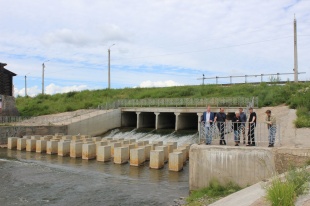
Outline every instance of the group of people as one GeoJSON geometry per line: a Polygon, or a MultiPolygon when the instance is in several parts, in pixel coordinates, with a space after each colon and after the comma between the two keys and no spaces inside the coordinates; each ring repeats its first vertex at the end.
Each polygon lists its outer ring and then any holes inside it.
{"type": "MultiPolygon", "coordinates": [[[[239,146],[241,134],[243,137],[243,144],[246,144],[246,146],[256,146],[255,137],[255,131],[257,119],[257,115],[253,110],[253,108],[249,108],[250,115],[248,120],[246,115],[243,111],[243,108],[239,108],[239,111],[236,111],[234,116],[232,119],[232,128],[234,132],[234,136],[235,146],[239,146]],[[246,142],[246,125],[248,129],[247,138],[247,145],[246,142]]],[[[211,107],[207,105],[207,111],[203,113],[201,118],[201,122],[204,122],[204,125],[206,137],[206,145],[210,145],[212,141],[213,132],[212,128],[217,127],[219,131],[220,135],[220,140],[219,145],[226,145],[225,134],[225,127],[227,120],[227,116],[224,112],[224,108],[220,108],[220,111],[217,113],[211,112],[211,107]]],[[[267,126],[269,133],[268,139],[269,139],[269,147],[274,147],[276,130],[276,117],[272,115],[270,110],[266,110],[266,117],[265,122],[267,126]]]]}

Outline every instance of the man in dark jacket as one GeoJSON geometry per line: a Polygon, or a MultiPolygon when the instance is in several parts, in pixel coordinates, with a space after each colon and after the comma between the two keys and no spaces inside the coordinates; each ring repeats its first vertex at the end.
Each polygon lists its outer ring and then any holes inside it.
{"type": "Polygon", "coordinates": [[[217,126],[219,130],[220,134],[220,145],[226,145],[225,136],[225,130],[226,114],[224,112],[224,108],[220,108],[220,112],[216,114],[214,121],[215,122],[217,122],[217,126]]]}

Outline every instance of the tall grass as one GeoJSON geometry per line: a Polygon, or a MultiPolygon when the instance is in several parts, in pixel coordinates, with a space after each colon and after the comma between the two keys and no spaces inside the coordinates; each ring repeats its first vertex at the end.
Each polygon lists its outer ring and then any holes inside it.
{"type": "Polygon", "coordinates": [[[79,92],[69,92],[64,94],[46,95],[38,95],[35,97],[18,97],[16,100],[18,109],[22,116],[33,116],[71,111],[81,109],[85,109],[112,102],[118,99],[133,99],[156,98],[200,98],[223,97],[250,97],[257,96],[259,99],[259,107],[268,106],[274,106],[282,104],[288,104],[291,108],[295,108],[299,111],[297,120],[295,123],[297,127],[310,127],[310,82],[305,83],[300,83],[296,84],[292,83],[288,83],[284,85],[269,84],[263,83],[259,85],[254,85],[248,84],[227,86],[215,85],[184,86],[160,88],[137,88],[109,89],[95,90],[91,91],[87,90],[79,92]]]}
{"type": "Polygon", "coordinates": [[[296,197],[304,193],[308,188],[309,187],[310,175],[309,171],[305,168],[299,169],[294,168],[296,169],[291,169],[286,175],[284,179],[282,180],[278,177],[274,179],[271,183],[270,187],[267,188],[267,195],[266,197],[268,201],[272,204],[272,206],[293,206],[296,199],[296,197]]]}

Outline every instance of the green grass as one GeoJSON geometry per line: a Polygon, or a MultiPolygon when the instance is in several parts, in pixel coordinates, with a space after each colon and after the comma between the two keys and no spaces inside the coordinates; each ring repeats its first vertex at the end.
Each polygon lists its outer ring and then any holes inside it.
{"type": "Polygon", "coordinates": [[[188,206],[198,206],[202,205],[209,204],[221,198],[238,191],[242,188],[235,184],[231,183],[229,183],[225,185],[220,184],[217,180],[213,180],[212,182],[211,180],[209,187],[194,191],[191,192],[190,196],[186,199],[187,203],[188,206]]]}
{"type": "Polygon", "coordinates": [[[304,193],[308,188],[310,179],[310,175],[309,171],[305,168],[299,169],[294,168],[289,171],[286,175],[284,179],[285,180],[282,180],[278,177],[274,179],[271,183],[270,187],[267,188],[267,193],[266,198],[272,205],[273,206],[289,206],[294,205],[294,203],[296,199],[296,197],[304,193]]]}
{"type": "Polygon", "coordinates": [[[305,83],[288,83],[284,85],[269,85],[265,83],[254,85],[248,84],[227,86],[215,85],[183,86],[159,88],[138,88],[110,89],[95,90],[91,91],[87,90],[79,92],[69,92],[64,94],[46,95],[39,95],[35,97],[18,97],[16,100],[18,110],[22,116],[34,116],[59,113],[69,111],[74,111],[80,109],[86,109],[100,105],[111,103],[119,99],[134,99],[157,98],[200,98],[223,97],[250,97],[257,96],[259,99],[259,107],[268,106],[274,106],[282,104],[286,104],[298,110],[298,118],[295,123],[296,127],[310,127],[310,82],[305,83]]]}

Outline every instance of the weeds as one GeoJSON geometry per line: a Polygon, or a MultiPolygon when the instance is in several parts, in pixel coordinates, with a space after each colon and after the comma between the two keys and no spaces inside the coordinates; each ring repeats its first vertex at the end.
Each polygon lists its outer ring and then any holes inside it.
{"type": "Polygon", "coordinates": [[[310,177],[310,173],[305,169],[307,168],[298,169],[294,168],[289,171],[286,175],[284,179],[282,180],[278,177],[274,179],[271,183],[271,186],[267,188],[267,195],[266,197],[269,202],[271,202],[272,206],[289,206],[294,205],[294,203],[296,199],[296,197],[304,193],[308,188],[310,177]]]}

